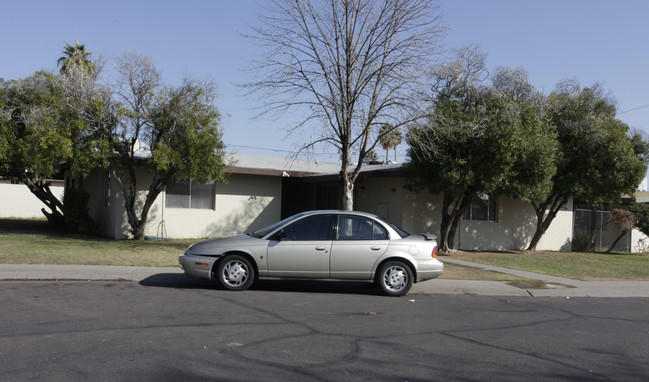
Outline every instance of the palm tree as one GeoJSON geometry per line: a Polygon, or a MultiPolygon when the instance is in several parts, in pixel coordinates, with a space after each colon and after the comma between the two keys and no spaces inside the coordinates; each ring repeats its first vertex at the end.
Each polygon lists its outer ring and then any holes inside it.
{"type": "Polygon", "coordinates": [[[89,73],[95,71],[95,65],[89,58],[92,54],[87,51],[84,45],[80,45],[78,39],[75,45],[73,46],[65,42],[65,48],[63,52],[64,56],[60,57],[57,62],[57,65],[60,66],[60,73],[64,74],[68,73],[71,67],[76,66],[86,69],[89,73]]]}
{"type": "Polygon", "coordinates": [[[395,163],[396,161],[396,150],[397,146],[401,143],[403,139],[401,131],[388,124],[384,124],[381,128],[379,132],[379,138],[382,148],[386,150],[386,158],[385,162],[388,163],[388,153],[390,149],[395,149],[395,163]]]}

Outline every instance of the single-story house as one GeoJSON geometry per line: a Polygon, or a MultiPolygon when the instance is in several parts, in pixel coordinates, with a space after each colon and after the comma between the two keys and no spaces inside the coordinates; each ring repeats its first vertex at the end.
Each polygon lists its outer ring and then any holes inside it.
{"type": "MultiPolygon", "coordinates": [[[[229,157],[230,165],[227,183],[196,184],[192,181],[176,180],[167,185],[150,210],[146,236],[181,238],[223,237],[257,230],[300,211],[316,209],[340,209],[342,205],[342,185],[339,179],[339,164],[242,154],[234,154],[229,157]]],[[[425,192],[416,193],[405,189],[404,173],[401,164],[365,165],[355,185],[354,209],[376,214],[411,232],[439,233],[442,197],[425,192]]],[[[455,248],[465,250],[522,250],[526,248],[534,232],[536,219],[532,206],[527,202],[501,197],[482,195],[476,199],[461,221],[455,239],[455,248]]],[[[100,234],[119,239],[128,238],[129,230],[118,185],[110,177],[108,171],[98,169],[82,180],[74,180],[67,173],[65,185],[81,188],[90,194],[89,213],[99,223],[100,234]]],[[[572,249],[576,213],[572,199],[557,216],[537,246],[538,250],[568,251],[572,249]]],[[[649,240],[637,230],[622,241],[628,249],[634,252],[646,249],[649,240]]],[[[144,166],[138,169],[138,185],[144,195],[151,176],[144,166]]],[[[4,206],[0,205],[0,216],[6,216],[4,206]]],[[[616,233],[611,229],[606,235],[615,237],[616,233]]]]}
{"type": "MultiPolygon", "coordinates": [[[[191,181],[176,181],[169,184],[150,210],[146,235],[179,238],[223,237],[256,230],[300,211],[315,209],[340,209],[342,205],[342,186],[338,176],[339,164],[240,154],[235,154],[230,157],[231,165],[227,183],[196,184],[191,181]]],[[[374,213],[411,232],[427,232],[434,233],[439,232],[441,196],[408,191],[404,187],[405,181],[401,164],[365,165],[355,185],[354,209],[374,213]]],[[[477,200],[461,222],[456,237],[455,248],[467,250],[524,250],[534,232],[535,214],[529,203],[502,197],[495,199],[486,195],[477,200]]],[[[117,184],[111,180],[107,171],[96,170],[83,181],[83,189],[91,194],[89,205],[90,215],[100,224],[100,234],[120,239],[128,237],[129,229],[123,208],[123,202],[117,184]]],[[[571,202],[559,214],[539,244],[537,249],[550,250],[570,250],[572,241],[573,210],[571,202]]],[[[143,166],[139,171],[138,185],[146,191],[150,175],[143,166]]]]}

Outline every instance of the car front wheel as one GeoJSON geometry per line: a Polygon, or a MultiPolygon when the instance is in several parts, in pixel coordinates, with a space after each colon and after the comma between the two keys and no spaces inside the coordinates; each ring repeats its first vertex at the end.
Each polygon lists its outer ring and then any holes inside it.
{"type": "Polygon", "coordinates": [[[219,262],[217,268],[217,275],[219,283],[226,289],[238,291],[247,289],[252,285],[255,276],[254,269],[248,260],[242,256],[234,255],[228,255],[219,262]]]}
{"type": "Polygon", "coordinates": [[[376,281],[383,293],[390,296],[402,296],[408,293],[413,283],[413,275],[409,266],[399,261],[389,261],[382,266],[379,270],[376,281]]]}

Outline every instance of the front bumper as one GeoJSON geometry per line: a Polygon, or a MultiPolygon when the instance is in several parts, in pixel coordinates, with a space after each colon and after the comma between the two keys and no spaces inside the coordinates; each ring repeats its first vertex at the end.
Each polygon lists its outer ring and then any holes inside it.
{"type": "Polygon", "coordinates": [[[211,279],[211,275],[213,266],[217,259],[216,257],[200,256],[184,255],[179,256],[179,263],[185,274],[189,276],[194,277],[205,279],[211,279]]]}

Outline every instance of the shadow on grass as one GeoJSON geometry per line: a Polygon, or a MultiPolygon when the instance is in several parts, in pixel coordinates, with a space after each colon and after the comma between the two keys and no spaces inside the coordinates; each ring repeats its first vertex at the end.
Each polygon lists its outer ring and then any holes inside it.
{"type": "Polygon", "coordinates": [[[0,231],[3,232],[19,233],[42,234],[66,234],[63,232],[55,228],[49,224],[47,220],[41,219],[12,219],[2,218],[0,221],[0,231]]]}

